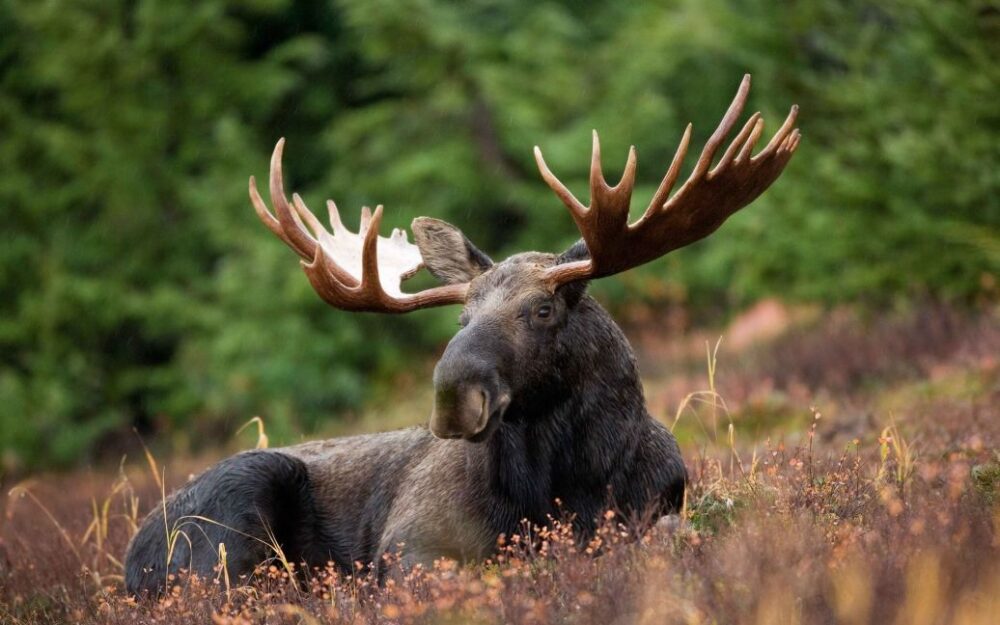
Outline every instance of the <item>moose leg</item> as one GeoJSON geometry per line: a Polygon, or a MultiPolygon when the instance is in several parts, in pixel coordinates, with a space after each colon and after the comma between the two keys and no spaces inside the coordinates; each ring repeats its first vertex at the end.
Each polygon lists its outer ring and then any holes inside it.
{"type": "Polygon", "coordinates": [[[250,573],[257,564],[275,555],[278,546],[289,561],[298,562],[314,544],[312,526],[314,508],[306,466],[302,461],[280,452],[260,450],[241,453],[222,461],[193,480],[155,509],[146,517],[130,544],[126,556],[126,589],[131,594],[156,594],[163,591],[170,575],[183,568],[203,578],[214,576],[220,563],[220,543],[225,545],[227,572],[233,580],[250,573]]]}

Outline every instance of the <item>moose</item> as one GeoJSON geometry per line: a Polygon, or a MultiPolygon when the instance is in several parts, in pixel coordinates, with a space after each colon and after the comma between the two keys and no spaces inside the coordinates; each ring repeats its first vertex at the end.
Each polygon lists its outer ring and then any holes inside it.
{"type": "Polygon", "coordinates": [[[397,553],[404,568],[446,557],[468,562],[489,558],[501,534],[513,535],[524,522],[541,525],[568,512],[579,537],[591,536],[604,512],[613,508],[632,518],[658,519],[681,508],[688,474],[673,434],[648,413],[633,351],[622,331],[586,290],[588,281],[623,272],[708,236],[731,215],[753,201],[779,177],[800,142],[795,105],[765,149],[752,154],[764,128],[760,112],[751,116],[712,168],[714,157],[739,120],[751,86],[748,74],[682,187],[671,196],[691,140],[691,124],[684,132],[670,166],[641,218],[629,224],[630,202],[636,175],[636,150],[631,147],[620,183],[609,187],[602,172],[599,138],[593,133],[589,206],[582,204],[550,170],[537,146],[533,152],[543,179],[568,208],[582,238],[561,254],[524,252],[495,263],[453,225],[423,216],[411,222],[415,245],[398,228],[388,237],[378,236],[383,209],[362,209],[359,232],[350,232],[341,221],[336,205],[328,200],[330,232],[296,195],[286,199],[282,169],[283,139],[276,144],[270,164],[271,214],[251,177],[248,191],[257,215],[270,230],[300,256],[306,276],[323,301],[341,310],[396,313],[460,303],[460,327],[433,370],[434,401],[428,426],[239,453],[204,471],[151,511],[129,545],[124,566],[128,593],[160,593],[169,575],[183,569],[209,577],[220,563],[220,544],[224,544],[229,575],[248,575],[278,549],[289,561],[353,571],[357,562],[378,570],[384,554],[397,553]],[[424,267],[442,284],[413,294],[403,292],[400,284],[424,267]]]}

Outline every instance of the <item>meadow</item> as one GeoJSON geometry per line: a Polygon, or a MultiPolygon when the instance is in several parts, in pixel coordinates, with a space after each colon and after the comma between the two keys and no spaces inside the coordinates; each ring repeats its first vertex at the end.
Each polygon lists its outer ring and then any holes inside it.
{"type": "MultiPolygon", "coordinates": [[[[222,548],[217,575],[211,579],[174,578],[165,597],[135,601],[121,591],[121,557],[139,519],[167,492],[232,449],[196,456],[142,451],[94,470],[36,476],[13,487],[4,500],[0,542],[0,622],[24,625],[59,623],[622,623],[815,623],[994,624],[1000,603],[1000,311],[991,305],[961,310],[929,302],[879,314],[846,308],[787,307],[773,300],[762,302],[723,328],[674,334],[671,318],[635,318],[626,330],[638,349],[651,413],[673,428],[682,445],[691,478],[684,511],[643,532],[609,510],[597,536],[587,544],[577,544],[564,518],[502,539],[492,560],[467,566],[441,560],[430,570],[395,571],[380,586],[359,566],[356,576],[339,575],[332,568],[303,571],[277,554],[248,581],[229,578],[222,548]]],[[[421,422],[430,406],[417,374],[359,418],[329,432],[346,433],[421,422]]],[[[268,445],[265,417],[230,439],[232,448],[268,445]]]]}
{"type": "MultiPolygon", "coordinates": [[[[0,624],[266,623],[876,623],[880,624],[996,623],[1000,612],[1000,307],[1000,11],[992,0],[798,0],[790,4],[756,0],[471,0],[11,0],[0,3],[0,598],[0,624]],[[122,593],[122,557],[139,521],[169,492],[213,463],[243,448],[427,424],[434,357],[456,331],[457,311],[449,307],[390,317],[333,310],[314,293],[292,254],[256,218],[247,196],[247,178],[263,179],[276,140],[287,138],[287,186],[315,208],[332,197],[352,228],[363,205],[385,205],[384,233],[425,215],[453,222],[495,260],[524,250],[565,251],[580,235],[536,170],[531,148],[537,145],[571,190],[586,198],[591,130],[601,132],[607,176],[616,180],[631,144],[639,154],[632,218],[653,194],[689,121],[693,147],[705,144],[745,73],[754,83],[744,118],[760,110],[769,136],[795,103],[802,145],[774,187],[703,242],[615,278],[594,281],[589,290],[623,327],[637,351],[651,414],[675,431],[691,478],[683,512],[645,531],[610,511],[592,544],[577,544],[562,518],[504,539],[490,562],[402,572],[377,585],[362,567],[349,577],[326,570],[303,571],[277,553],[250,581],[230,577],[223,548],[212,579],[174,578],[163,598],[136,602],[122,593]]],[[[434,282],[421,274],[411,291],[434,282]]]]}

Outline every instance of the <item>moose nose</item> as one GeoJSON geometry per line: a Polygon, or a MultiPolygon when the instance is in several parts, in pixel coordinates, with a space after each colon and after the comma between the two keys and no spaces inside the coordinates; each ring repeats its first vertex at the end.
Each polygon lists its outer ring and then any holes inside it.
{"type": "Polygon", "coordinates": [[[448,344],[434,371],[435,402],[429,425],[432,433],[441,438],[464,438],[478,443],[477,435],[488,438],[491,428],[491,421],[497,421],[502,415],[510,401],[511,393],[503,378],[504,363],[510,361],[510,348],[496,324],[473,322],[458,332],[448,344]]]}
{"type": "Polygon", "coordinates": [[[483,430],[488,424],[490,413],[490,397],[488,392],[479,385],[473,383],[439,388],[436,393],[435,402],[429,426],[432,433],[439,438],[458,438],[474,436],[483,430]]]}

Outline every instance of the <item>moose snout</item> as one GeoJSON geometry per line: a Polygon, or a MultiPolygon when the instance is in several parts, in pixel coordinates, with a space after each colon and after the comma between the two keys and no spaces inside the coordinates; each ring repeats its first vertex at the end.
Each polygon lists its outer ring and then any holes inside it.
{"type": "Polygon", "coordinates": [[[429,425],[431,432],[439,438],[462,438],[475,442],[482,442],[494,431],[511,400],[511,393],[502,373],[504,360],[509,350],[494,326],[474,323],[459,332],[451,341],[434,370],[435,402],[429,425]]]}
{"type": "Polygon", "coordinates": [[[475,436],[484,430],[489,422],[490,412],[490,393],[479,384],[466,384],[438,389],[430,422],[430,431],[439,438],[458,438],[475,436]]]}

